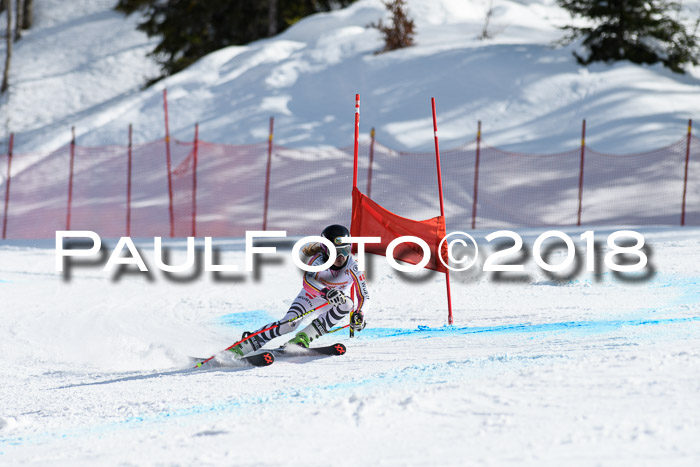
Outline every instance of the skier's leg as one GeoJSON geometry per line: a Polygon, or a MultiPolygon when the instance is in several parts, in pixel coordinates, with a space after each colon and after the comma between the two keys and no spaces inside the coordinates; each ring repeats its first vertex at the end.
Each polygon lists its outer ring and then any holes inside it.
{"type": "Polygon", "coordinates": [[[333,326],[339,322],[351,312],[354,306],[352,300],[347,300],[345,303],[331,308],[317,317],[307,326],[298,332],[296,335],[289,343],[299,345],[308,348],[310,343],[314,340],[327,333],[333,326]]]}
{"type": "Polygon", "coordinates": [[[295,331],[301,323],[303,319],[296,319],[313,309],[327,302],[321,296],[310,298],[306,291],[302,289],[291,305],[287,313],[279,320],[261,327],[259,330],[265,329],[270,327],[274,328],[257,335],[258,340],[261,346],[273,339],[282,335],[295,331]]]}
{"type": "MultiPolygon", "coordinates": [[[[243,356],[259,349],[271,340],[282,335],[295,331],[301,323],[301,319],[290,321],[303,315],[308,311],[326,302],[322,297],[309,298],[303,288],[291,305],[288,311],[280,320],[269,323],[259,328],[257,332],[264,329],[273,328],[246,340],[242,343],[230,350],[242,356],[243,356]]],[[[255,333],[245,332],[242,338],[255,333]]]]}

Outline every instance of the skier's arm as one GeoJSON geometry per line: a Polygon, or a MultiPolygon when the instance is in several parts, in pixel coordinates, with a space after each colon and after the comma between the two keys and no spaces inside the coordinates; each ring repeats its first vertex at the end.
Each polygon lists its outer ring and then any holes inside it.
{"type": "Polygon", "coordinates": [[[356,262],[349,270],[354,282],[355,293],[356,293],[358,303],[356,312],[364,313],[367,308],[369,300],[369,296],[366,282],[364,273],[361,273],[358,267],[356,262]]]}

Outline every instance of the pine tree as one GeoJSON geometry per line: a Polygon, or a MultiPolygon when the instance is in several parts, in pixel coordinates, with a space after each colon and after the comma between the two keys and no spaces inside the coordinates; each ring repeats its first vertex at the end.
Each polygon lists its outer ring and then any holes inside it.
{"type": "Polygon", "coordinates": [[[119,0],[116,9],[126,14],[142,11],[145,20],[137,27],[151,36],[160,37],[160,41],[152,53],[160,63],[163,76],[150,81],[154,82],[161,78],[180,71],[208,53],[230,45],[243,45],[255,40],[267,37],[285,29],[300,19],[314,13],[348,5],[354,0],[186,0],[119,0]]]}
{"type": "Polygon", "coordinates": [[[559,0],[559,4],[575,16],[588,19],[594,24],[585,27],[567,26],[563,28],[571,32],[566,41],[571,41],[580,37],[584,37],[583,45],[588,55],[573,53],[579,63],[586,65],[596,61],[606,62],[628,60],[634,63],[652,64],[660,62],[675,72],[684,73],[683,64],[698,64],[700,49],[697,36],[697,21],[694,30],[690,31],[681,23],[670,15],[678,16],[681,7],[678,3],[664,0],[559,0]]]}

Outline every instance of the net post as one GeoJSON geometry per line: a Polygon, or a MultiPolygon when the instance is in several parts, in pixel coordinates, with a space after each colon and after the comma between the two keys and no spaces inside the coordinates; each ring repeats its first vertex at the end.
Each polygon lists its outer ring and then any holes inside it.
{"type": "MultiPolygon", "coordinates": [[[[434,96],[431,100],[434,134],[435,149],[436,157],[437,173],[439,193],[440,203],[440,210],[443,220],[445,216],[444,210],[443,191],[442,185],[441,168],[437,127],[436,112],[435,99],[434,96]]],[[[447,298],[448,306],[448,324],[453,325],[453,319],[450,284],[449,271],[447,267],[445,271],[446,279],[447,298]]],[[[441,252],[437,253],[441,255],[441,252]]]]}
{"type": "Polygon", "coordinates": [[[475,230],[477,210],[478,188],[480,161],[481,130],[481,121],[479,120],[478,122],[476,144],[475,171],[474,169],[474,190],[473,197],[472,218],[472,222],[471,226],[472,230],[475,230]]]}
{"type": "Polygon", "coordinates": [[[7,157],[8,155],[7,174],[6,185],[5,190],[4,211],[3,220],[2,239],[6,239],[7,226],[9,206],[10,193],[11,177],[11,166],[13,153],[14,133],[10,133],[9,143],[7,157]]]}
{"type": "Polygon", "coordinates": [[[586,120],[583,118],[582,125],[581,147],[580,156],[579,183],[578,184],[578,203],[577,222],[577,226],[581,226],[582,210],[583,191],[584,173],[585,149],[586,125],[586,120]]]}
{"type": "Polygon", "coordinates": [[[173,197],[172,179],[171,170],[171,163],[170,140],[168,114],[167,87],[163,91],[164,114],[165,130],[165,140],[166,158],[167,180],[168,187],[169,207],[170,237],[174,238],[174,220],[173,197]]]}
{"type": "Polygon", "coordinates": [[[270,178],[271,176],[271,160],[273,147],[274,129],[274,118],[272,115],[269,120],[269,128],[268,147],[267,160],[265,184],[264,200],[263,219],[262,229],[263,231],[267,230],[267,226],[269,203],[270,178]]]}
{"type": "Polygon", "coordinates": [[[371,130],[370,135],[371,138],[369,152],[369,164],[368,171],[367,192],[367,197],[371,197],[371,190],[373,170],[374,151],[375,139],[375,129],[374,126],[371,130]]]}
{"type": "Polygon", "coordinates": [[[132,170],[133,166],[132,162],[133,134],[133,127],[131,122],[128,127],[128,141],[127,160],[127,198],[126,221],[126,236],[131,237],[131,206],[132,184],[132,170]]]}
{"type": "Polygon", "coordinates": [[[689,119],[688,123],[686,152],[685,167],[683,189],[682,203],[681,216],[681,221],[680,225],[685,226],[686,205],[687,187],[689,166],[690,152],[690,148],[692,133],[692,119],[689,119]]]}
{"type": "Polygon", "coordinates": [[[69,177],[68,194],[67,206],[66,221],[66,230],[70,232],[71,218],[72,203],[73,189],[74,166],[76,138],[75,137],[75,127],[71,127],[72,135],[72,139],[70,145],[69,177]]]}
{"type": "Polygon", "coordinates": [[[199,127],[198,123],[195,123],[194,136],[193,156],[192,195],[192,236],[196,237],[197,209],[197,173],[198,161],[199,127]]]}

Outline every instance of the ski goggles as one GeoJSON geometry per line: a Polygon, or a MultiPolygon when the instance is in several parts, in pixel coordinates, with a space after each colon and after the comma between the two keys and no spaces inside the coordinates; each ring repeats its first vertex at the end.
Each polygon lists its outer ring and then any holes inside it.
{"type": "MultiPolygon", "coordinates": [[[[336,252],[336,256],[340,256],[347,257],[350,255],[351,251],[352,245],[348,244],[346,245],[336,245],[335,248],[336,252]]],[[[329,255],[329,252],[327,247],[323,244],[321,244],[321,248],[323,252],[327,255],[329,255]]]]}

